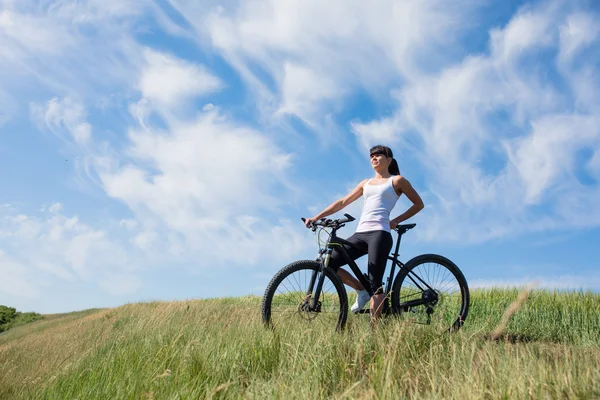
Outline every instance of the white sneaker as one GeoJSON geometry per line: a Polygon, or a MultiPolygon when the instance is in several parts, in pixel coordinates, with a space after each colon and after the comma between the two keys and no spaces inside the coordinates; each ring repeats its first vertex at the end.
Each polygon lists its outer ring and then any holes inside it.
{"type": "Polygon", "coordinates": [[[370,296],[367,290],[361,290],[357,292],[357,298],[354,304],[352,305],[351,310],[354,313],[358,313],[365,305],[370,299],[370,296]]]}

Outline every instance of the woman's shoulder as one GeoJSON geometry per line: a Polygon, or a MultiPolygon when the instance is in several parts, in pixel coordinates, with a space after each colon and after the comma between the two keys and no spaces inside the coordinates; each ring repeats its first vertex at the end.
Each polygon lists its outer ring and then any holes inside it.
{"type": "Polygon", "coordinates": [[[393,183],[399,183],[406,179],[403,176],[399,174],[400,175],[392,175],[393,183]]]}
{"type": "Polygon", "coordinates": [[[401,175],[394,175],[392,178],[392,185],[397,195],[400,196],[403,192],[404,182],[406,182],[406,179],[401,175]]]}

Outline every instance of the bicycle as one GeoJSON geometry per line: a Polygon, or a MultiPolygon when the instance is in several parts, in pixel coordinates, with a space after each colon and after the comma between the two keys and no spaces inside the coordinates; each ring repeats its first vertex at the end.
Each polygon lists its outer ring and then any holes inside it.
{"type": "MultiPolygon", "coordinates": [[[[348,304],[347,293],[341,279],[328,265],[334,247],[338,247],[343,257],[354,274],[372,297],[373,293],[365,275],[351,258],[343,245],[360,248],[337,236],[337,231],[356,218],[344,213],[345,218],[334,220],[324,218],[312,224],[311,229],[314,233],[319,228],[318,238],[325,231],[328,235],[325,245],[320,247],[316,260],[300,260],[287,265],[275,274],[265,289],[261,307],[263,325],[274,329],[278,323],[292,318],[313,323],[318,320],[327,325],[335,323],[337,332],[343,330],[346,324],[348,315],[348,304]],[[307,283],[306,287],[302,287],[302,277],[307,283]]],[[[412,322],[429,325],[435,320],[447,331],[454,332],[461,328],[468,314],[470,298],[468,284],[462,272],[450,259],[436,254],[421,254],[404,263],[399,260],[399,249],[402,235],[415,227],[416,223],[397,225],[394,229],[398,234],[395,250],[386,258],[392,261],[390,271],[385,284],[382,316],[398,316],[412,322]],[[425,267],[432,264],[443,267],[438,271],[430,271],[425,267]],[[455,283],[436,282],[447,277],[453,278],[455,283]],[[435,278],[436,283],[427,283],[425,279],[435,278]],[[400,269],[392,282],[396,267],[400,269]],[[446,289],[456,289],[450,294],[446,293],[446,289]]],[[[359,313],[370,313],[368,308],[359,313]]]]}

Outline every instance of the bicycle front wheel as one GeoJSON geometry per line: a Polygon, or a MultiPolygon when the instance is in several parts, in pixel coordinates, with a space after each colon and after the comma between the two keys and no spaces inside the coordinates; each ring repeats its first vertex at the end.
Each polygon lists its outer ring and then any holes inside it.
{"type": "Polygon", "coordinates": [[[450,260],[442,256],[434,254],[424,254],[411,259],[399,272],[393,284],[391,299],[393,312],[406,321],[429,325],[435,325],[445,330],[456,331],[463,325],[468,313],[470,298],[468,286],[465,277],[456,265],[450,260]]]}
{"type": "Polygon", "coordinates": [[[262,320],[265,325],[274,328],[287,328],[292,329],[304,327],[308,324],[315,327],[328,329],[334,326],[336,330],[343,330],[347,319],[348,307],[347,294],[340,279],[333,270],[326,268],[324,272],[324,281],[316,302],[312,301],[321,276],[320,264],[315,261],[304,260],[292,263],[282,269],[272,278],[265,291],[262,302],[262,320]]]}

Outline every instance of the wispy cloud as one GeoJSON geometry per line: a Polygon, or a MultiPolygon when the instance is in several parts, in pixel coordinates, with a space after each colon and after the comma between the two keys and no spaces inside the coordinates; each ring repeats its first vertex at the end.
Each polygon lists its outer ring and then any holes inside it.
{"type": "Polygon", "coordinates": [[[283,1],[251,1],[216,7],[195,7],[193,2],[172,1],[175,6],[197,30],[200,41],[208,40],[237,70],[256,94],[260,109],[268,115],[293,114],[305,121],[317,132],[327,116],[339,110],[346,96],[358,89],[385,95],[391,80],[409,79],[420,74],[422,63],[434,53],[443,60],[445,45],[451,43],[468,25],[469,14],[477,9],[474,3],[465,1],[451,5],[441,1],[405,2],[385,2],[333,1],[325,3],[316,1],[295,2],[283,1]]]}
{"type": "Polygon", "coordinates": [[[143,29],[146,23],[144,18],[152,15],[155,9],[149,1],[103,2],[92,0],[80,2],[62,2],[46,1],[41,3],[27,0],[16,2],[3,0],[0,10],[0,64],[3,72],[0,76],[1,87],[10,92],[28,93],[30,99],[37,99],[50,93],[77,96],[88,101],[101,102],[118,92],[128,94],[125,90],[144,64],[141,48],[133,34],[134,29],[143,29]]]}

